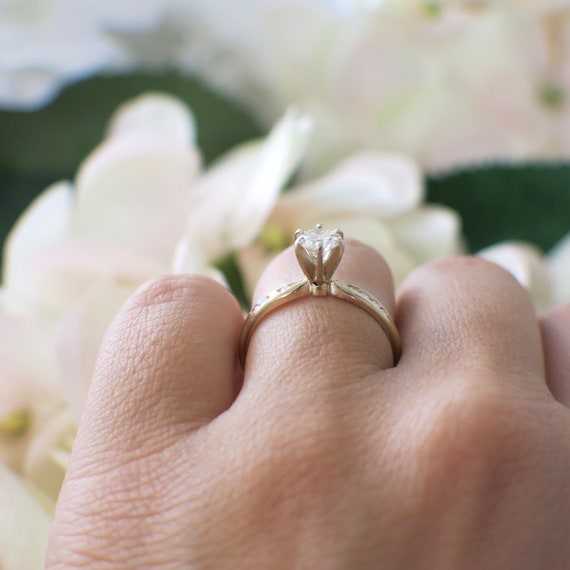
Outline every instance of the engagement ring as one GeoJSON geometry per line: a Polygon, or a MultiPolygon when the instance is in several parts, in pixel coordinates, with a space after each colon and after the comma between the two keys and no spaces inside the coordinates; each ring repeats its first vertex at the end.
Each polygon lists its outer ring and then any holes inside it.
{"type": "Polygon", "coordinates": [[[392,348],[394,364],[396,366],[401,354],[401,343],[398,331],[392,318],[384,306],[372,295],[358,286],[334,279],[333,276],[342,258],[344,251],[344,234],[338,229],[330,231],[318,224],[315,229],[306,231],[296,230],[294,246],[297,259],[306,279],[286,284],[272,291],[259,300],[249,313],[244,324],[240,344],[240,362],[244,368],[247,351],[253,332],[261,320],[271,312],[283,305],[302,298],[328,296],[352,303],[365,311],[376,320],[386,334],[392,348]]]}

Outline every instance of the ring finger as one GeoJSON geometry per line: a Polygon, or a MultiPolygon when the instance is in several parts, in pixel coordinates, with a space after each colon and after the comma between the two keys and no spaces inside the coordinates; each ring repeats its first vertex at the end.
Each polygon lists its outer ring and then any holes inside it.
{"type": "MultiPolygon", "coordinates": [[[[247,353],[245,388],[254,384],[277,385],[290,390],[313,388],[350,383],[393,365],[393,350],[386,334],[378,323],[366,311],[352,303],[327,296],[310,296],[285,304],[266,316],[253,332],[247,353]]],[[[395,307],[393,280],[388,266],[375,250],[359,242],[347,240],[343,257],[334,277],[363,289],[375,297],[391,314],[395,307]]],[[[254,303],[270,292],[283,285],[304,279],[293,249],[289,248],[277,257],[264,272],[254,294],[254,303]]]]}

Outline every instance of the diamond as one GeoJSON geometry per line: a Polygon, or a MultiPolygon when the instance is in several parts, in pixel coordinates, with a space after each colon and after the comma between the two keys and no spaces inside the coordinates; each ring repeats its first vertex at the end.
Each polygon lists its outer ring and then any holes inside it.
{"type": "Polygon", "coordinates": [[[313,263],[317,264],[318,252],[322,246],[323,254],[323,262],[326,262],[334,250],[342,245],[342,236],[334,231],[330,231],[319,225],[314,229],[303,231],[299,234],[296,241],[305,251],[313,263]]]}

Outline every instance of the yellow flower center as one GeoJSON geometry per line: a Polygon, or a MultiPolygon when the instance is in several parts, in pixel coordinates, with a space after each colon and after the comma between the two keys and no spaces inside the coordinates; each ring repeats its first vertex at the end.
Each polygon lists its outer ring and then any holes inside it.
{"type": "Polygon", "coordinates": [[[25,410],[18,410],[10,413],[0,419],[0,436],[12,438],[20,437],[26,433],[30,427],[31,423],[31,415],[29,411],[25,410]]]}
{"type": "Polygon", "coordinates": [[[286,248],[290,243],[283,229],[278,226],[273,224],[269,224],[264,227],[260,233],[259,240],[268,252],[279,252],[286,248]]]}
{"type": "Polygon", "coordinates": [[[426,0],[423,5],[424,12],[427,16],[435,18],[440,16],[442,12],[443,8],[441,2],[436,0],[426,0]]]}

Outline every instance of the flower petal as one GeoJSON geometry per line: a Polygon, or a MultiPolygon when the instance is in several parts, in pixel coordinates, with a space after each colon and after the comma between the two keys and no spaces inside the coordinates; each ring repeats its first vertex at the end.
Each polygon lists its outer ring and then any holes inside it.
{"type": "Polygon", "coordinates": [[[504,242],[480,251],[478,255],[501,266],[510,272],[530,293],[537,309],[541,311],[547,309],[551,303],[551,282],[547,266],[542,257],[540,250],[533,245],[519,242],[504,242]]]}
{"type": "Polygon", "coordinates": [[[413,259],[416,266],[429,260],[446,256],[457,255],[463,252],[460,230],[461,230],[461,220],[458,214],[453,210],[445,207],[428,205],[388,221],[395,239],[400,247],[406,251],[413,259]]]}
{"type": "Polygon", "coordinates": [[[28,448],[24,465],[23,474],[37,489],[55,502],[57,501],[66,472],[70,453],[77,428],[77,422],[72,413],[67,407],[63,407],[38,429],[28,448]]]}
{"type": "Polygon", "coordinates": [[[308,217],[312,219],[351,214],[363,214],[387,218],[403,214],[418,206],[423,196],[422,182],[420,171],[416,163],[405,156],[396,154],[367,152],[354,155],[343,162],[327,176],[286,193],[280,197],[271,221],[285,227],[291,227],[296,224],[304,226],[308,217]]]}
{"type": "Polygon", "coordinates": [[[228,283],[223,273],[210,263],[201,247],[197,244],[191,243],[189,239],[182,239],[179,243],[176,249],[173,261],[172,268],[174,274],[184,274],[203,275],[208,277],[227,287],[228,283]]]}
{"type": "MultiPolygon", "coordinates": [[[[77,204],[71,223],[71,235],[76,238],[108,243],[143,252],[159,261],[169,264],[176,244],[182,234],[191,197],[191,190],[199,165],[199,157],[195,148],[179,140],[185,134],[177,131],[176,121],[181,109],[171,109],[171,102],[162,106],[155,100],[151,103],[132,104],[113,121],[113,136],[88,157],[80,169],[77,179],[77,204]],[[164,115],[170,117],[160,134],[155,124],[164,115]],[[143,119],[150,115],[148,127],[142,127],[143,119]]],[[[187,130],[187,125],[180,130],[187,130]]]]}
{"type": "Polygon", "coordinates": [[[84,405],[101,343],[108,327],[122,305],[139,285],[102,280],[89,289],[83,297],[67,311],[61,320],[57,332],[55,346],[64,392],[74,414],[75,419],[78,423],[84,405]]]}
{"type": "Polygon", "coordinates": [[[26,488],[21,479],[0,463],[0,511],[2,515],[0,519],[0,567],[4,570],[40,570],[44,568],[51,518],[38,502],[26,488]]]}
{"type": "Polygon", "coordinates": [[[90,288],[102,281],[111,281],[120,284],[136,286],[151,278],[168,272],[168,267],[131,250],[93,242],[67,240],[46,250],[18,271],[17,279],[5,293],[5,302],[11,309],[29,313],[35,313],[57,318],[76,302],[80,300],[90,288]]]}
{"type": "Polygon", "coordinates": [[[396,285],[399,285],[415,266],[413,260],[406,250],[399,246],[388,224],[384,221],[368,216],[343,217],[325,218],[323,224],[328,228],[339,227],[344,233],[345,237],[357,239],[371,246],[381,254],[389,265],[396,285]]]}
{"type": "Polygon", "coordinates": [[[4,280],[7,288],[19,269],[41,251],[64,239],[68,230],[69,219],[73,202],[73,194],[71,185],[66,182],[60,182],[51,186],[32,202],[14,226],[8,236],[5,247],[4,280]]]}
{"type": "Polygon", "coordinates": [[[552,294],[552,304],[556,305],[570,302],[570,233],[557,243],[554,248],[548,253],[547,262],[551,278],[552,294]]]}
{"type": "Polygon", "coordinates": [[[111,119],[108,134],[108,138],[131,137],[155,137],[182,145],[189,145],[196,143],[196,126],[194,117],[187,106],[179,99],[170,95],[161,93],[146,93],[120,106],[111,119]]]}
{"type": "Polygon", "coordinates": [[[44,422],[64,401],[60,386],[53,349],[53,328],[49,323],[34,317],[8,313],[4,308],[0,307],[0,346],[10,347],[3,352],[0,362],[0,460],[17,470],[21,469],[25,451],[34,430],[44,422]]]}
{"type": "Polygon", "coordinates": [[[249,143],[238,148],[223,158],[200,179],[198,187],[199,197],[190,214],[187,234],[189,241],[201,244],[209,259],[215,260],[232,250],[238,249],[252,242],[263,226],[276,201],[280,191],[298,166],[305,149],[310,129],[310,121],[305,117],[291,110],[274,128],[266,140],[260,143],[249,143]]]}

